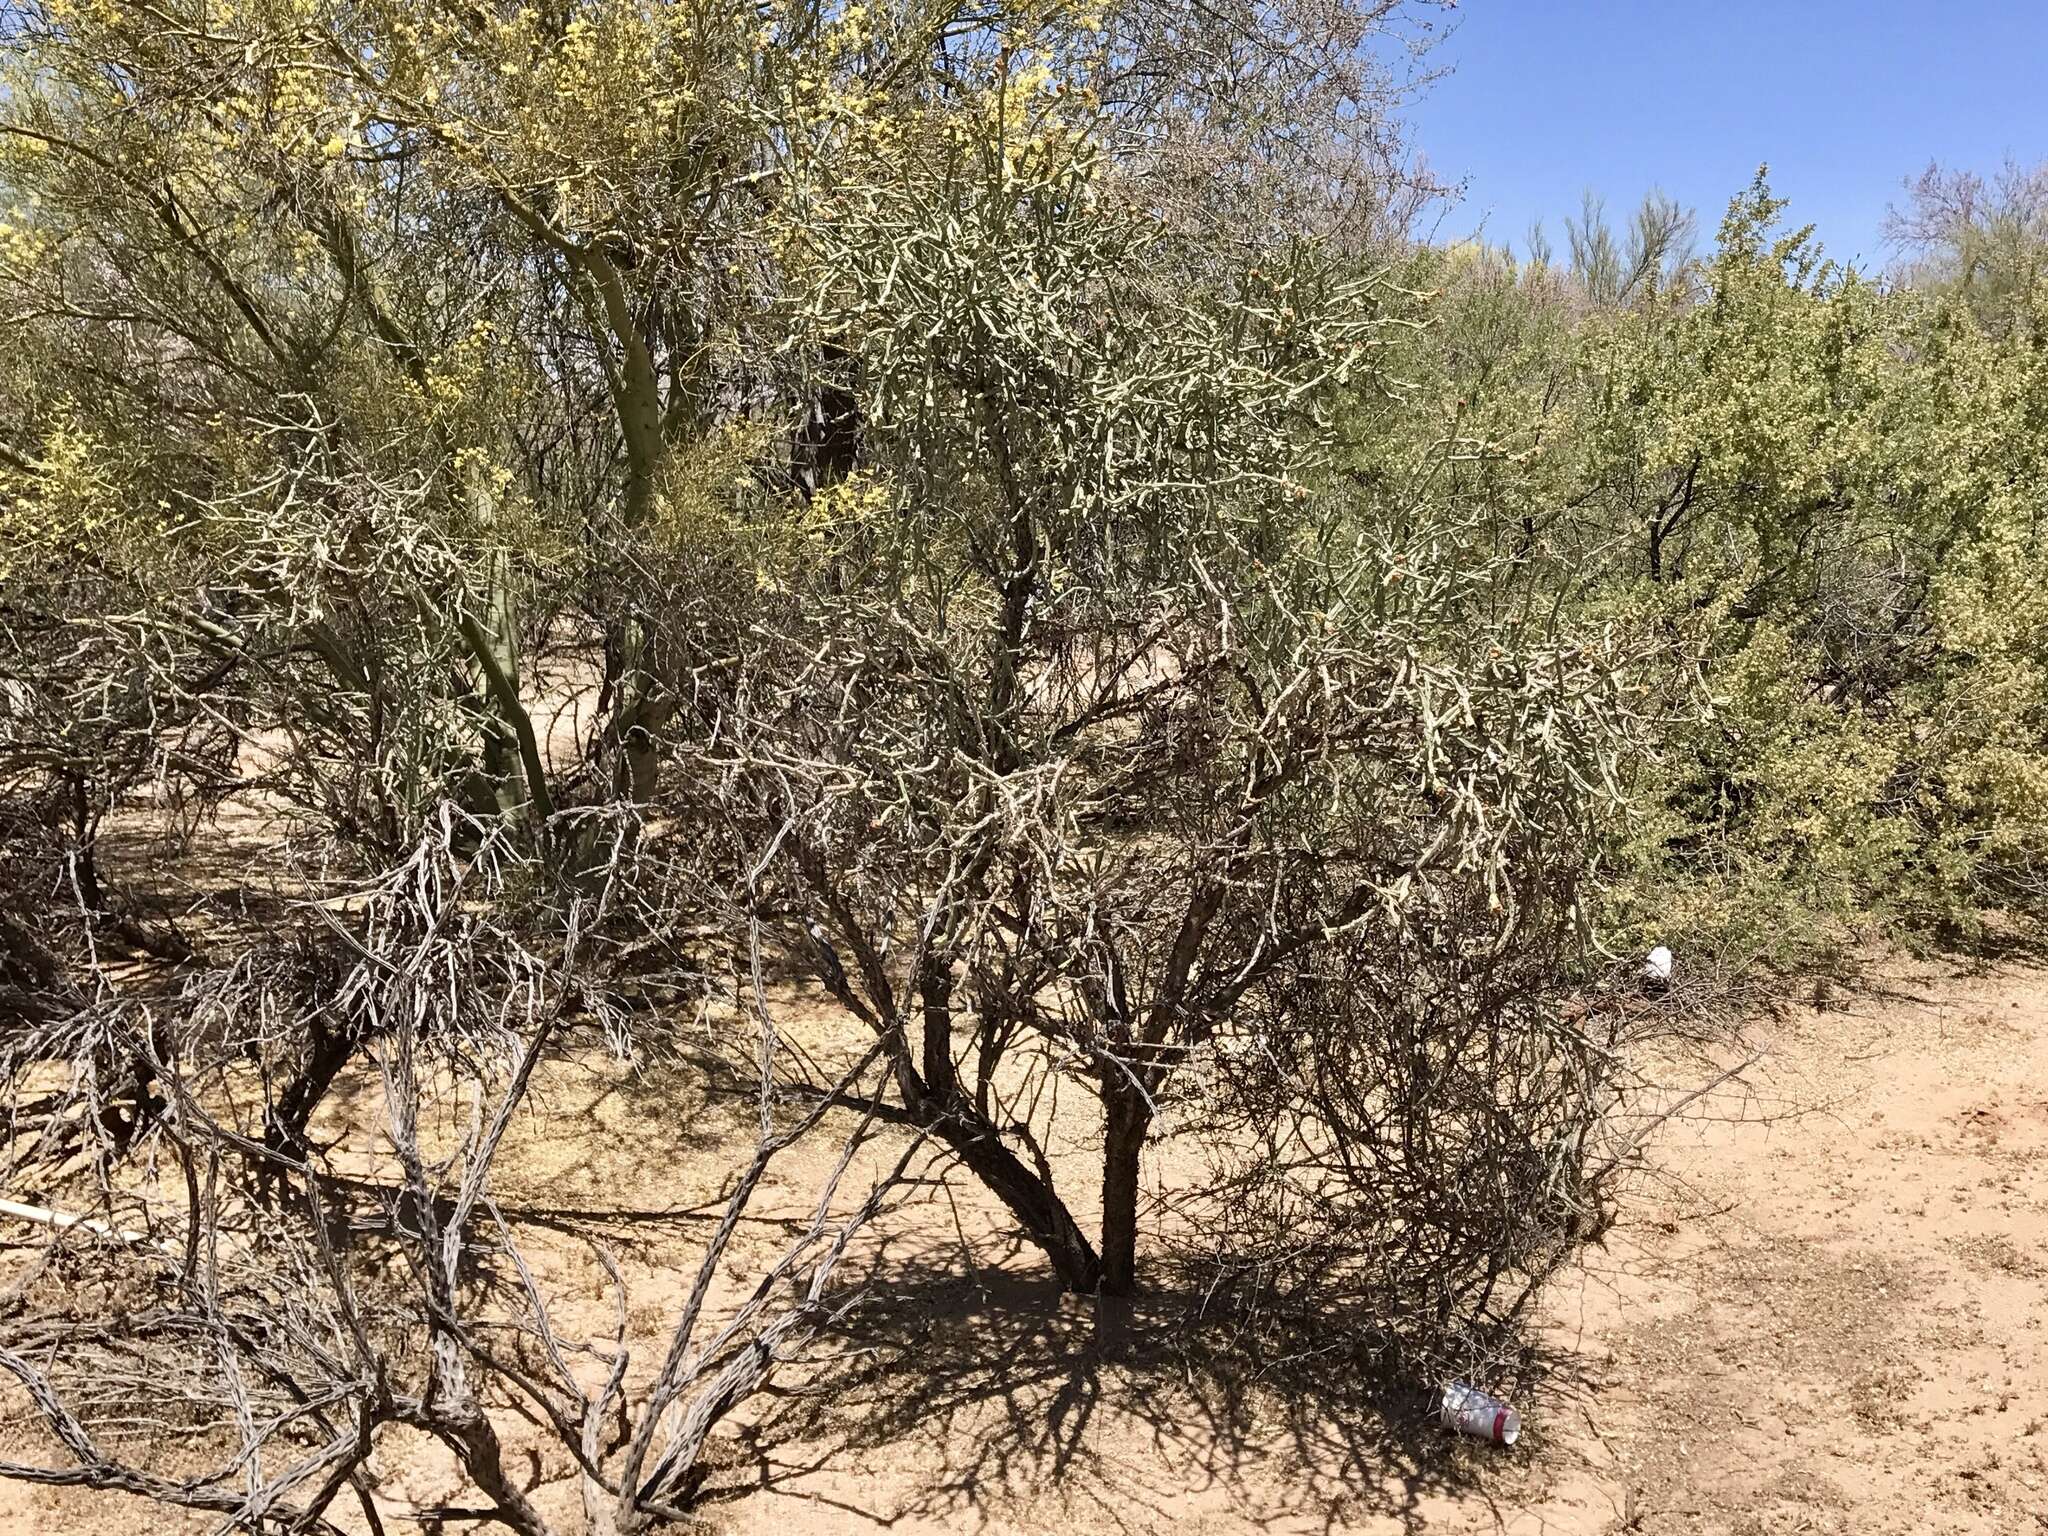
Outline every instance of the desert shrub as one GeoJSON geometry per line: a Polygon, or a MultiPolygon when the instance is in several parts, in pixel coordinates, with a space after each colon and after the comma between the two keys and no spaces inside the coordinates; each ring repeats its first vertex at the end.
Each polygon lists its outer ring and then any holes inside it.
{"type": "MultiPolygon", "coordinates": [[[[1669,1014],[1633,995],[1626,954],[1654,938],[1732,965],[1792,959],[1872,918],[1944,934],[2036,908],[2048,803],[2040,532],[2048,400],[2031,216],[1947,223],[1958,258],[1916,289],[1836,271],[1758,180],[1695,260],[1683,212],[1652,198],[1618,240],[1589,203],[1560,262],[1399,241],[1416,186],[1388,116],[1413,19],[1402,3],[1163,4],[720,8],[607,0],[552,7],[259,0],[229,8],[36,3],[0,7],[0,288],[10,344],[0,366],[0,1064],[48,1239],[0,1327],[0,1358],[69,1461],[0,1472],[145,1493],[256,1530],[376,1499],[369,1449],[394,1427],[439,1439],[500,1524],[630,1531],[690,1517],[706,1433],[836,1309],[834,1271],[916,1150],[993,1193],[1068,1290],[1095,1293],[1112,1324],[1145,1282],[1175,1280],[1231,1318],[1426,1373],[1500,1369],[1544,1278],[1604,1224],[1641,1037],[1669,1014]],[[500,1138],[552,1052],[670,1048],[687,1011],[709,1067],[751,1090],[722,1208],[652,1376],[628,1371],[626,1336],[570,1337],[488,1185],[500,1138]],[[167,908],[111,849],[123,824],[176,851],[234,810],[265,818],[268,902],[167,908]],[[706,1298],[766,1167],[801,1135],[837,1147],[813,1220],[712,1326],[706,1298]],[[221,1455],[194,1476],[127,1460],[101,1436],[157,1377],[180,1383],[175,1422],[221,1455]],[[792,969],[831,1000],[856,1045],[826,1066],[780,1037],[768,975],[792,969]],[[509,1401],[573,1464],[581,1514],[542,1509],[505,1472],[509,1401]],[[366,1179],[311,1134],[329,1090],[355,1073],[395,1162],[366,1179]],[[853,1157],[883,1122],[903,1130],[868,1197],[833,1210],[853,1157]],[[1048,1149],[1079,1126],[1100,1229],[1048,1149]],[[466,1101],[472,1129],[443,1146],[420,1129],[466,1101]],[[1171,1133],[1202,1149],[1196,1176],[1150,1150],[1171,1133]]],[[[596,1249],[573,1283],[624,1290],[596,1249]]]]}
{"type": "MultiPolygon", "coordinates": [[[[1581,618],[1647,626],[1666,640],[1636,680],[1658,729],[1635,782],[1628,845],[1604,891],[1605,928],[1619,945],[1665,940],[1742,965],[1814,956],[1861,928],[1958,938],[1996,911],[2035,912],[2043,809],[2028,765],[2040,751],[2042,684],[2031,563],[2044,487],[2037,313],[2002,288],[1998,324],[1986,323],[1967,293],[1880,286],[1831,266],[1760,182],[1732,204],[1714,252],[1623,303],[1604,303],[1573,269],[1517,265],[1496,254],[1420,257],[1414,281],[1440,288],[1439,322],[1406,353],[1419,422],[1434,410],[1462,423],[1472,452],[1454,478],[1505,546],[1543,546],[1558,556],[1552,599],[1581,618]]],[[[1367,453],[1431,428],[1377,403],[1362,412],[1367,453]]]]}
{"type": "MultiPolygon", "coordinates": [[[[1345,1320],[1362,1345],[1429,1362],[1514,1324],[1514,1304],[1597,1219],[1589,1166],[1614,1085],[1603,1045],[1560,1010],[1632,739],[1626,660],[1640,633],[1531,606],[1550,564],[1442,494],[1468,456],[1458,435],[1413,443],[1358,481],[1332,472],[1333,415],[1349,385],[1390,392],[1380,354],[1424,319],[1403,287],[1357,265],[1395,232],[1408,187],[1385,116],[1409,7],[1389,3],[955,8],[446,5],[255,3],[234,8],[29,4],[5,11],[0,178],[30,213],[7,227],[0,278],[28,358],[23,408],[0,425],[5,607],[4,858],[34,875],[8,913],[0,1080],[32,1134],[14,1156],[48,1239],[0,1351],[57,1454],[5,1472],[182,1502],[246,1528],[326,1529],[340,1500],[374,1508],[377,1437],[410,1429],[453,1453],[485,1517],[521,1530],[641,1528],[690,1516],[704,1435],[833,1310],[833,1268],[904,1166],[834,1209],[849,1159],[885,1118],[996,1194],[1070,1289],[1128,1297],[1173,1215],[1146,1197],[1147,1141],[1175,1121],[1228,1152],[1254,1090],[1219,1096],[1217,1061],[1261,1040],[1285,1069],[1256,1090],[1350,1137],[1386,1087],[1412,1154],[1361,1177],[1327,1240],[1361,1280],[1345,1320]],[[660,1049],[705,999],[709,1068],[747,1083],[756,1115],[654,1376],[629,1371],[625,1336],[571,1335],[488,1183],[501,1138],[551,1052],[660,1049]],[[264,900],[160,911],[101,834],[114,822],[205,838],[228,809],[265,818],[264,900]],[[839,1147],[811,1225],[713,1324],[706,1296],[767,1163],[801,1133],[839,1147]],[[865,1037],[829,1069],[780,1040],[766,973],[796,959],[865,1037]],[[1087,1102],[1105,1221],[1084,1233],[1045,1153],[1060,1089],[1087,1102]],[[178,1476],[106,1435],[153,1377],[177,1383],[176,1423],[211,1460],[178,1476]],[[506,1473],[507,1401],[573,1466],[581,1513],[545,1509],[506,1473]],[[367,1176],[313,1132],[337,1082],[364,1083],[387,1157],[367,1176]],[[1454,1149],[1488,1199],[1427,1206],[1425,1159],[1454,1149]],[[467,1102],[475,1118],[450,1144],[422,1130],[467,1102]],[[1385,1220],[1411,1264],[1374,1267],[1385,1220]]],[[[1217,1259],[1238,1274],[1304,1185],[1277,1170],[1217,1259]]],[[[597,1253],[572,1284],[624,1289],[597,1253]]]]}
{"type": "Polygon", "coordinates": [[[825,988],[895,1060],[891,1108],[927,1128],[1003,1200],[1070,1289],[1128,1296],[1161,1226],[1197,1217],[1237,1276],[1290,1198],[1238,1199],[1222,1222],[1197,1188],[1147,1189],[1147,1145],[1169,1121],[1224,1146],[1244,1133],[1245,1111],[1212,1096],[1219,1056],[1287,1063],[1260,1091],[1298,1124],[1381,1101],[1388,1160],[1358,1175],[1333,1245],[1365,1271],[1347,1318],[1359,1344],[1439,1361],[1512,1314],[1470,1268],[1538,1280],[1596,1219],[1583,1177],[1613,1084],[1590,1037],[1559,1022],[1594,874],[1633,743],[1623,679],[1635,633],[1566,623],[1531,602],[1541,556],[1503,547],[1442,488],[1462,449],[1454,436],[1381,461],[1370,484],[1332,473],[1332,411],[1353,379],[1391,388],[1376,359],[1418,320],[1410,296],[1317,240],[1274,243],[1248,268],[1188,249],[1117,192],[1117,168],[1053,106],[1004,93],[982,118],[935,112],[878,157],[847,156],[815,171],[791,246],[820,273],[809,321],[842,356],[864,435],[859,473],[803,503],[808,538],[774,543],[775,575],[732,670],[744,683],[689,778],[719,785],[719,824],[825,988]],[[1100,1237],[1083,1231],[1050,1157],[1053,1106],[1078,1090],[1100,1101],[1100,1237]],[[1416,1197],[1453,1145],[1482,1200],[1424,1215],[1416,1197]],[[1427,1074],[1379,1075],[1398,1041],[1475,1092],[1433,1097],[1427,1074]]]}

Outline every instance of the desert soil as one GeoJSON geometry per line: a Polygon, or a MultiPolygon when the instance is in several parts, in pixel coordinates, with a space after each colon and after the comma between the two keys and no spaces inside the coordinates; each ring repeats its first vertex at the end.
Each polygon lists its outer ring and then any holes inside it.
{"type": "MultiPolygon", "coordinates": [[[[1105,1365],[1085,1305],[1057,1297],[987,1208],[937,1195],[897,1214],[875,1260],[884,1266],[925,1244],[949,1258],[894,1271],[945,1277],[880,1294],[809,1377],[796,1375],[725,1443],[710,1524],[732,1536],[823,1536],[827,1533],[1319,1533],[2048,1532],[2048,1184],[2048,973],[1921,964],[1882,967],[1883,980],[1753,1028],[1768,1055],[1660,1132],[1620,1223],[1551,1296],[1546,1331],[1558,1364],[1547,1385],[1522,1405],[1526,1433],[1511,1451],[1470,1444],[1374,1409],[1348,1383],[1311,1374],[1232,1383],[1156,1352],[1105,1365]]],[[[702,1194],[676,1154],[640,1133],[649,1090],[591,1073],[556,1086],[499,1189],[507,1201],[673,1205],[702,1194]]],[[[113,1496],[0,1483],[0,1532],[123,1536],[207,1529],[113,1496]]],[[[451,1492],[431,1457],[397,1443],[380,1452],[396,1490],[423,1502],[451,1492]]],[[[808,1196],[801,1167],[781,1192],[793,1210],[808,1196]]],[[[653,1241],[635,1262],[659,1274],[663,1242],[653,1241]]]]}

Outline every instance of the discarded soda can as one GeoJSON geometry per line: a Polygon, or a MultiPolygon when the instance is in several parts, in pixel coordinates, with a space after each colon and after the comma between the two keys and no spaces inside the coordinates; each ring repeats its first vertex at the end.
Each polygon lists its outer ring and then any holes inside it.
{"type": "Polygon", "coordinates": [[[1505,1402],[1463,1383],[1452,1382],[1444,1388],[1440,1408],[1440,1422],[1444,1428],[1506,1446],[1513,1446],[1518,1439],[1520,1426],[1519,1413],[1505,1402]]]}
{"type": "Polygon", "coordinates": [[[1659,944],[1650,951],[1645,961],[1642,972],[1646,981],[1660,985],[1669,983],[1672,978],[1675,962],[1672,952],[1668,947],[1659,944]]]}

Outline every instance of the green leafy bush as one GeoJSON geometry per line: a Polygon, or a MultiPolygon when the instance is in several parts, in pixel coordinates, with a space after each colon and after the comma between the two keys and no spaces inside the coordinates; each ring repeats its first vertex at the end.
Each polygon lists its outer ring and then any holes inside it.
{"type": "Polygon", "coordinates": [[[1879,285],[1825,262],[1809,230],[1788,229],[1762,178],[1732,203],[1712,256],[1626,291],[1606,278],[1466,249],[1418,256],[1409,281],[1437,296],[1437,319],[1405,353],[1409,392],[1397,406],[1361,401],[1354,460],[1362,474],[1397,446],[1449,433],[1463,448],[1436,492],[1467,504],[1500,542],[1547,552],[1558,609],[1660,638],[1638,680],[1659,727],[1634,781],[1636,813],[1610,853],[1605,922],[1617,943],[1663,940],[1741,960],[1793,961],[1870,924],[1953,940],[1982,932],[1991,913],[2030,918],[2043,897],[2036,867],[2048,833],[2040,513],[2048,501],[2047,288],[2006,297],[1992,325],[1966,291],[1879,285]]]}

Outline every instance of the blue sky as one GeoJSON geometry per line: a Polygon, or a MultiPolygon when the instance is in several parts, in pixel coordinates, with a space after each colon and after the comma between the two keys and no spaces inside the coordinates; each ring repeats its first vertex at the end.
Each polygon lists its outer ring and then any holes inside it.
{"type": "Polygon", "coordinates": [[[1793,201],[1787,217],[1816,224],[1829,256],[1871,267],[1888,259],[1879,234],[1886,207],[1901,196],[1900,182],[1932,160],[1992,172],[2008,153],[2029,164],[2048,157],[2048,0],[1985,0],[1969,4],[1898,0],[1692,0],[1462,0],[1456,28],[1435,59],[1455,67],[1411,111],[1417,144],[1438,176],[1467,182],[1466,198],[1443,219],[1440,236],[1469,235],[1483,220],[1489,239],[1521,249],[1530,220],[1538,215],[1561,251],[1564,221],[1588,186],[1604,195],[1616,226],[1652,185],[1698,210],[1704,249],[1728,201],[1767,160],[1775,192],[1793,201]]]}

